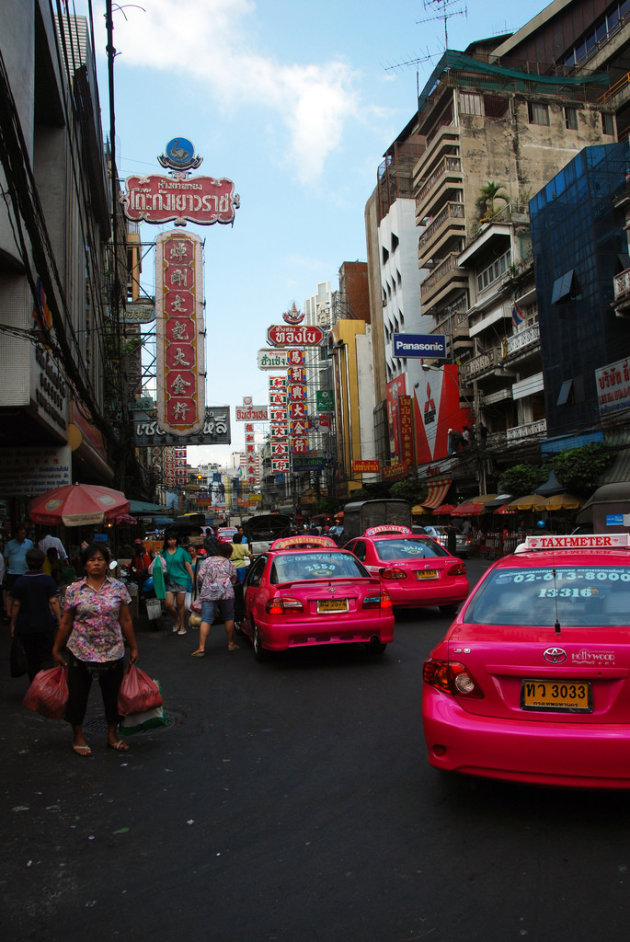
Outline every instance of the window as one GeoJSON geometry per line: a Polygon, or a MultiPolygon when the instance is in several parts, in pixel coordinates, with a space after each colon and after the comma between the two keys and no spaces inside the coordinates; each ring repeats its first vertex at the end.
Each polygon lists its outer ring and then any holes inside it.
{"type": "Polygon", "coordinates": [[[529,116],[529,122],[532,124],[550,126],[548,105],[534,102],[528,102],[529,116]]]}
{"type": "Polygon", "coordinates": [[[558,395],[557,406],[561,406],[574,405],[584,401],[584,383],[582,375],[566,380],[562,384],[558,395]]]}
{"type": "Polygon", "coordinates": [[[480,95],[472,93],[467,93],[461,92],[459,99],[459,110],[461,114],[483,115],[482,99],[480,95]]]}
{"type": "Polygon", "coordinates": [[[555,279],[553,285],[551,303],[554,304],[575,298],[578,293],[578,287],[574,269],[570,269],[569,271],[555,279]]]}
{"type": "Polygon", "coordinates": [[[502,118],[508,113],[508,99],[490,95],[484,95],[484,108],[486,118],[502,118]]]}
{"type": "Polygon", "coordinates": [[[565,125],[567,129],[576,130],[578,129],[578,113],[576,108],[570,107],[565,107],[565,125]]]}
{"type": "Polygon", "coordinates": [[[511,262],[511,251],[510,249],[490,264],[477,275],[477,287],[478,291],[482,291],[499,278],[506,272],[508,267],[511,262]]]}
{"type": "Polygon", "coordinates": [[[610,135],[614,135],[615,131],[614,126],[614,118],[612,114],[602,112],[602,130],[604,134],[610,135]]]}

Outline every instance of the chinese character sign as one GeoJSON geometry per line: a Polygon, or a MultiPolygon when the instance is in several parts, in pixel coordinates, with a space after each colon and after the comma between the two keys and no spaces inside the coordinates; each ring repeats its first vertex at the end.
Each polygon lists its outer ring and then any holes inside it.
{"type": "Polygon", "coordinates": [[[201,237],[189,232],[170,231],[159,235],[156,240],[156,286],[155,290],[157,403],[158,422],[161,428],[174,435],[183,436],[199,431],[203,427],[205,416],[205,365],[203,301],[202,250],[201,237]]]}

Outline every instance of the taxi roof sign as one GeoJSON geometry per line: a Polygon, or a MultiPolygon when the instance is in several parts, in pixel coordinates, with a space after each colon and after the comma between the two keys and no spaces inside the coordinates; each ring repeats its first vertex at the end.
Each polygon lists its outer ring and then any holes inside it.
{"type": "Polygon", "coordinates": [[[363,535],[369,537],[382,534],[393,533],[408,535],[412,535],[412,531],[409,527],[404,525],[384,524],[372,527],[365,530],[363,535]]]}
{"type": "Polygon", "coordinates": [[[270,547],[270,551],[282,550],[295,548],[298,549],[322,547],[332,547],[337,548],[337,543],[330,537],[314,535],[304,534],[280,538],[274,541],[270,547]]]}
{"type": "Polygon", "coordinates": [[[611,534],[586,534],[531,536],[527,537],[524,545],[526,550],[578,549],[596,549],[630,547],[630,533],[613,533],[611,534]]]}

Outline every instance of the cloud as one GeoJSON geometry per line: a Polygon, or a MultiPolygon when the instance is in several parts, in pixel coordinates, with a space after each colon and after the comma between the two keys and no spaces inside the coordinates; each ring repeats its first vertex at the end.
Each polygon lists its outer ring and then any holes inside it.
{"type": "Polygon", "coordinates": [[[145,12],[131,4],[114,13],[114,44],[120,55],[118,66],[128,68],[142,67],[174,74],[179,81],[188,76],[202,86],[197,93],[209,95],[219,108],[232,111],[253,106],[280,130],[280,140],[275,133],[273,160],[281,159],[303,184],[314,183],[321,177],[326,157],[341,144],[347,122],[360,114],[356,85],[357,73],[341,60],[305,65],[262,54],[256,50],[254,37],[256,4],[250,0],[180,0],[175,4],[170,0],[143,0],[145,12]]]}

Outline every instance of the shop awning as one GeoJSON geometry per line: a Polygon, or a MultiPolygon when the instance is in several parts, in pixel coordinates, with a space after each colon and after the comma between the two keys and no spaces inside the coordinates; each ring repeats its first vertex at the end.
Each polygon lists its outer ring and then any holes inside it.
{"type": "Polygon", "coordinates": [[[129,502],[130,508],[129,512],[132,514],[142,515],[163,514],[168,513],[170,509],[154,503],[130,499],[129,502]]]}
{"type": "Polygon", "coordinates": [[[447,478],[428,481],[428,491],[426,499],[421,502],[423,507],[432,510],[442,504],[451,485],[453,479],[447,478]]]}
{"type": "Polygon", "coordinates": [[[598,482],[599,486],[610,484],[615,484],[625,482],[630,482],[630,449],[626,448],[619,451],[612,465],[599,477],[598,482]]]}

